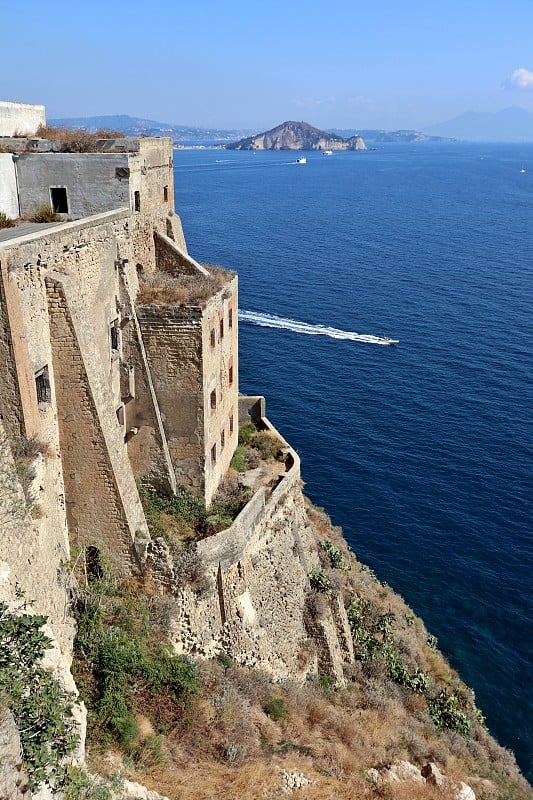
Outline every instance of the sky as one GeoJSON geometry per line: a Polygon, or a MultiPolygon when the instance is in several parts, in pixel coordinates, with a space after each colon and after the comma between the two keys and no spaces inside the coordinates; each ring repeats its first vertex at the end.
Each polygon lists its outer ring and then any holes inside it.
{"type": "Polygon", "coordinates": [[[345,0],[329,3],[295,0],[261,2],[206,0],[184,4],[176,0],[105,0],[87,2],[27,0],[19,7],[5,0],[0,11],[0,99],[45,104],[48,118],[126,114],[175,124],[224,129],[266,130],[288,119],[303,120],[321,128],[412,128],[420,130],[467,111],[496,111],[515,105],[533,112],[533,0],[508,0],[504,7],[500,0],[384,0],[380,2],[345,0]]]}

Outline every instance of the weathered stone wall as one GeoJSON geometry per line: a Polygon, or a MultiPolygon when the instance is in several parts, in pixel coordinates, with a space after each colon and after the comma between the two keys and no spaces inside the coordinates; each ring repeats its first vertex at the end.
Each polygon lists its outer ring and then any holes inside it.
{"type": "Polygon", "coordinates": [[[45,110],[44,105],[39,105],[4,101],[0,101],[0,136],[5,136],[9,137],[15,134],[31,134],[35,133],[40,125],[46,125],[45,110]]]}
{"type": "Polygon", "coordinates": [[[18,155],[17,166],[21,216],[30,216],[40,206],[44,204],[52,205],[51,187],[62,187],[66,189],[68,208],[66,214],[73,219],[77,219],[113,209],[130,206],[130,196],[128,171],[130,155],[124,154],[30,153],[18,155]]]}
{"type": "Polygon", "coordinates": [[[12,155],[8,153],[0,153],[0,212],[2,212],[12,219],[19,217],[19,210],[17,184],[17,180],[15,168],[15,162],[12,155]]]}
{"type": "MultiPolygon", "coordinates": [[[[209,658],[223,650],[239,663],[264,669],[277,678],[304,678],[307,673],[323,671],[343,683],[343,664],[353,661],[353,648],[350,652],[348,625],[342,600],[334,596],[319,616],[310,612],[309,571],[319,563],[316,537],[309,523],[300,483],[300,466],[297,454],[286,444],[289,451],[288,471],[268,498],[264,488],[260,488],[229,529],[198,543],[197,550],[206,571],[205,586],[195,591],[185,585],[178,590],[173,619],[172,639],[177,652],[188,652],[209,658]]],[[[267,419],[263,417],[262,424],[274,431],[267,419]]],[[[246,398],[255,402],[260,398],[246,398]]]]}

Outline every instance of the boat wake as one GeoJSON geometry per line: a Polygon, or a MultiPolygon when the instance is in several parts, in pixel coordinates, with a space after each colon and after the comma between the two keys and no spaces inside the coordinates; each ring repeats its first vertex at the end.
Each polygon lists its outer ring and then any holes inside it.
{"type": "Polygon", "coordinates": [[[394,340],[387,337],[381,337],[368,334],[361,334],[320,325],[316,325],[281,317],[275,315],[252,312],[240,309],[239,312],[239,321],[265,327],[281,329],[303,334],[312,335],[323,335],[334,339],[356,341],[379,345],[388,345],[397,344],[399,340],[394,340]]]}

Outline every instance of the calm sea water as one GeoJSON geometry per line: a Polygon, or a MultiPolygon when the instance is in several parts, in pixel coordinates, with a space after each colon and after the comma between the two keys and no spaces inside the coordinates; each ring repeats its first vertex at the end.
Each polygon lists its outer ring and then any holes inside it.
{"type": "Polygon", "coordinates": [[[532,513],[533,415],[532,367],[533,337],[533,145],[392,145],[364,153],[308,154],[306,166],[295,164],[291,153],[175,152],[176,202],[191,253],[200,260],[239,270],[241,308],[250,313],[240,326],[240,390],[267,395],[267,414],[300,453],[307,494],[341,525],[352,548],[421,615],[464,680],[473,687],[490,728],[502,744],[514,750],[522,768],[531,778],[533,729],[532,513]],[[397,337],[401,344],[389,347],[339,336],[341,332],[397,337]]]}

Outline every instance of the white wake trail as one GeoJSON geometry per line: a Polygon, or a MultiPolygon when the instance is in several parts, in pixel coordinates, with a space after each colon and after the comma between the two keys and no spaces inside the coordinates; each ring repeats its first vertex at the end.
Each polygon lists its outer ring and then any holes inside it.
{"type": "Polygon", "coordinates": [[[347,331],[321,325],[316,325],[277,316],[277,315],[259,313],[243,310],[239,310],[239,321],[246,322],[259,326],[287,330],[297,333],[312,335],[322,335],[335,339],[365,342],[370,344],[385,345],[397,344],[399,340],[394,340],[387,337],[381,337],[368,334],[360,334],[355,332],[347,331]]]}

